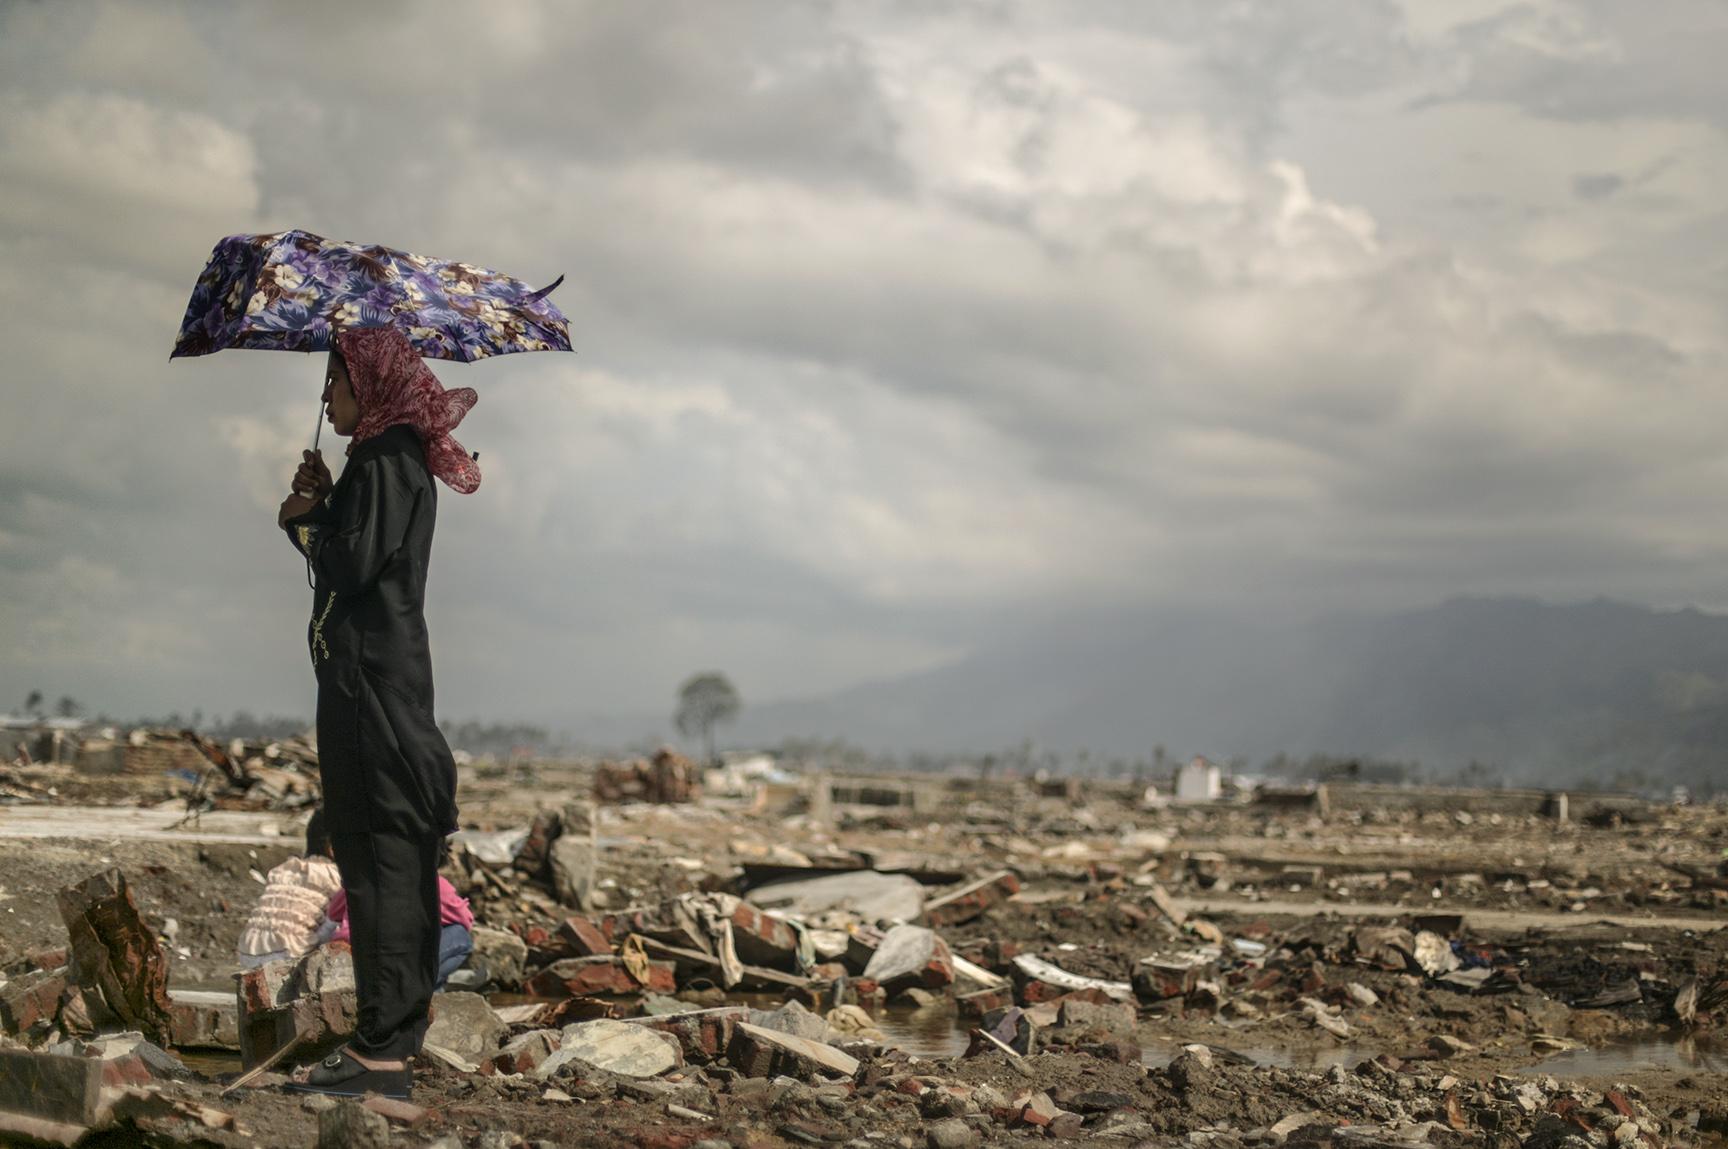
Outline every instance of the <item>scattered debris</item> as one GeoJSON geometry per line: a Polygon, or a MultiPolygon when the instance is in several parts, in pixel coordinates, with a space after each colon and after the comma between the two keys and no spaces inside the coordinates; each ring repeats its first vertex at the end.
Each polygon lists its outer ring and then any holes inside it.
{"type": "Polygon", "coordinates": [[[86,1024],[98,1028],[103,1018],[89,1014],[93,1003],[127,1027],[138,1029],[163,1045],[173,1043],[173,1007],[167,991],[165,956],[152,931],[145,925],[121,872],[112,868],[58,893],[59,908],[70,939],[71,963],[86,1024]]]}
{"type": "MultiPolygon", "coordinates": [[[[1549,1056],[1685,1030],[1702,1046],[1728,1015],[1728,936],[1697,927],[1697,915],[1719,913],[1709,857],[1649,859],[1654,843],[1705,841],[1714,813],[1692,808],[1600,825],[1531,814],[1497,828],[1491,808],[1377,813],[1333,789],[1326,803],[1145,807],[1142,787],[918,779],[871,782],[773,773],[752,796],[703,798],[691,771],[628,768],[634,791],[607,798],[622,776],[522,760],[462,766],[464,826],[446,874],[475,907],[474,954],[435,1007],[411,1102],[284,1098],[281,1072],[345,1040],[356,1018],[352,962],[340,944],[227,979],[232,968],[210,959],[211,923],[245,917],[250,878],[295,848],[294,785],[247,797],[276,770],[315,781],[316,757],[269,746],[218,747],[237,777],[193,741],[145,738],[150,753],[200,755],[210,794],[270,803],[243,843],[205,834],[173,856],[122,850],[107,836],[81,856],[113,858],[41,887],[0,869],[6,908],[59,888],[67,935],[0,941],[0,1132],[67,1143],[112,1123],[133,1125],[157,1143],[204,1141],[289,1146],[399,1142],[453,1149],[512,1149],[538,1142],[715,1149],[762,1144],[983,1145],[1033,1136],[1216,1149],[1278,1146],[1584,1149],[1649,1149],[1695,1141],[1728,1106],[1713,1081],[1629,1070],[1612,1089],[1520,1072],[1549,1056]],[[69,1076],[35,1112],[10,1101],[4,1081],[39,1079],[42,1065],[69,1076]],[[1687,933],[1619,910],[1692,916],[1687,933]]],[[[41,817],[63,783],[148,787],[148,774],[81,772],[75,762],[32,763],[0,776],[41,817]]]]}

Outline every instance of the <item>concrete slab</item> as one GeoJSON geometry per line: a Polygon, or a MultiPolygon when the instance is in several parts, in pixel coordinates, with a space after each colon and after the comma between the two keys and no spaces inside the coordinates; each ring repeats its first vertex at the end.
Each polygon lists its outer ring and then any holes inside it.
{"type": "Polygon", "coordinates": [[[197,825],[177,826],[185,817],[184,803],[174,802],[158,808],[106,807],[63,805],[0,806],[0,838],[61,838],[91,840],[133,839],[208,843],[279,844],[301,835],[298,822],[288,825],[291,816],[241,811],[212,811],[202,814],[197,825]],[[278,833],[272,836],[259,830],[266,822],[277,827],[278,833]]]}
{"type": "Polygon", "coordinates": [[[904,874],[885,874],[870,869],[809,879],[779,882],[750,890],[744,900],[760,908],[801,916],[837,908],[850,910],[872,924],[882,920],[911,922],[923,912],[925,901],[924,886],[904,874]]]}

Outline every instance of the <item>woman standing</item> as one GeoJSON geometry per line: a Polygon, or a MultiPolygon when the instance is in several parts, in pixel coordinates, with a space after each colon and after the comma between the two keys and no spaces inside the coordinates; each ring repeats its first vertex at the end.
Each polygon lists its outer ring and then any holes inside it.
{"type": "Polygon", "coordinates": [[[445,390],[400,330],[390,326],[342,331],[330,356],[323,401],[335,434],[352,438],[342,476],[334,482],[320,455],[306,452],[278,520],[307,562],[316,584],[309,643],[318,685],[317,725],[324,807],[349,909],[358,1002],[356,1031],[343,1049],[294,1077],[294,1088],[328,1093],[408,1096],[437,973],[440,920],[437,866],[442,839],[457,828],[454,761],[434,718],[433,679],[422,606],[436,512],[435,475],[461,494],[479,487],[479,467],[449,434],[478,399],[473,389],[445,390]]]}

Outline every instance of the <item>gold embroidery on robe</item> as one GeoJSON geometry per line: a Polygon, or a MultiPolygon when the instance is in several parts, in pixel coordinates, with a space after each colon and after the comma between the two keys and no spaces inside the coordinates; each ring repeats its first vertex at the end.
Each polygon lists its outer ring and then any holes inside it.
{"type": "Polygon", "coordinates": [[[332,591],[322,612],[314,622],[311,642],[313,659],[315,663],[320,650],[327,661],[331,657],[323,635],[323,627],[333,605],[336,594],[332,591]]]}

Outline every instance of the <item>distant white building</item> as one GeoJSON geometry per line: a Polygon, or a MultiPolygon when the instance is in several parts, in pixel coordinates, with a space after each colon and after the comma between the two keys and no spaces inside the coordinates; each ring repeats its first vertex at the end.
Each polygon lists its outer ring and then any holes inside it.
{"type": "Polygon", "coordinates": [[[1222,793],[1222,773],[1220,767],[1210,762],[1202,756],[1197,756],[1177,770],[1175,799],[1180,802],[1209,802],[1218,800],[1222,793]]]}

